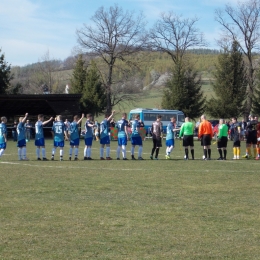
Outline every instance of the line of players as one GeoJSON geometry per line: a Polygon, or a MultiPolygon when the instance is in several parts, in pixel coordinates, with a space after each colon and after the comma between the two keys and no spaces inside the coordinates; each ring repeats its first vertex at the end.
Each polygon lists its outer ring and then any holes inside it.
{"type": "MultiPolygon", "coordinates": [[[[70,124],[69,137],[65,125],[62,120],[62,116],[58,115],[53,123],[52,129],[54,136],[54,147],[53,145],[51,160],[53,160],[58,146],[60,149],[60,160],[63,160],[64,139],[70,139],[69,159],[71,160],[74,150],[74,160],[78,160],[78,156],[80,135],[78,126],[84,117],[82,113],[82,117],[74,116],[74,121],[70,124]]],[[[170,155],[174,147],[174,132],[180,131],[180,137],[183,137],[183,146],[185,149],[185,159],[189,158],[188,146],[190,149],[193,160],[194,157],[193,131],[194,127],[189,118],[185,118],[185,122],[180,129],[176,128],[176,119],[173,117],[167,127],[166,144],[166,159],[170,159],[170,155]]],[[[260,124],[255,118],[250,115],[247,127],[246,150],[246,154],[242,157],[247,158],[252,157],[251,148],[253,144],[255,159],[260,160],[260,124]]],[[[114,110],[111,115],[105,115],[105,119],[100,123],[100,160],[111,160],[110,151],[109,123],[115,112],[114,110]],[[104,159],[104,152],[106,149],[106,156],[104,159]]],[[[43,126],[49,123],[53,118],[44,121],[44,116],[40,114],[35,125],[35,138],[36,154],[37,160],[47,160],[46,156],[44,135],[43,134],[43,126]],[[39,153],[42,152],[42,159],[39,153]]],[[[211,125],[202,114],[199,130],[199,137],[202,143],[204,155],[204,159],[211,159],[211,151],[210,147],[213,134],[211,125]]],[[[127,160],[126,153],[126,148],[127,142],[130,138],[128,132],[128,122],[126,119],[126,113],[123,113],[121,119],[117,122],[118,134],[118,145],[116,153],[118,160],[122,150],[123,160],[127,160]]],[[[139,146],[138,153],[138,159],[143,161],[142,154],[142,139],[139,132],[140,128],[140,118],[137,114],[131,125],[132,131],[131,138],[131,158],[135,160],[134,152],[136,144],[139,146]]],[[[19,123],[17,127],[18,141],[17,143],[19,160],[27,160],[26,151],[25,122],[29,113],[26,113],[24,117],[19,117],[19,123]]],[[[162,129],[161,118],[158,114],[157,120],[152,124],[153,146],[150,158],[158,159],[159,150],[161,146],[162,134],[162,129]],[[152,156],[155,152],[155,157],[152,156]]],[[[92,160],[91,156],[91,152],[93,137],[93,128],[96,127],[92,120],[92,115],[88,113],[85,125],[85,137],[84,160],[92,160]]],[[[218,160],[225,160],[227,153],[226,149],[227,145],[228,128],[220,118],[217,147],[220,156],[218,160]]],[[[235,117],[232,118],[233,144],[234,159],[239,159],[240,154],[241,126],[235,117]]],[[[0,158],[6,149],[7,135],[6,122],[7,118],[2,116],[0,126],[0,158]]]]}
{"type": "MultiPolygon", "coordinates": [[[[63,161],[64,149],[64,141],[70,139],[69,160],[71,160],[74,152],[74,160],[78,160],[80,136],[79,125],[84,117],[82,113],[82,117],[74,116],[74,120],[70,125],[68,133],[66,130],[66,126],[62,120],[62,116],[58,115],[53,122],[52,133],[53,131],[53,145],[51,159],[53,161],[57,148],[59,148],[59,157],[60,161],[63,161]]],[[[53,120],[53,116],[44,122],[44,114],[38,115],[38,120],[35,125],[35,138],[36,154],[37,160],[47,161],[46,155],[44,134],[43,133],[43,126],[47,124],[53,120]],[[42,158],[40,155],[41,152],[42,158]]],[[[104,119],[100,125],[100,160],[111,160],[110,153],[110,144],[109,123],[115,112],[114,110],[111,115],[106,114],[104,119]],[[106,156],[104,159],[104,150],[106,150],[106,156]]],[[[126,119],[127,115],[123,112],[121,120],[117,121],[118,135],[117,159],[119,160],[121,151],[123,156],[123,160],[127,160],[126,153],[126,148],[127,142],[130,138],[128,131],[128,122],[126,119]]],[[[26,161],[28,160],[26,153],[27,153],[26,148],[25,123],[28,116],[27,112],[24,117],[20,117],[17,127],[17,137],[18,159],[26,161]]],[[[92,115],[88,113],[85,125],[85,137],[84,160],[92,160],[91,156],[93,136],[93,128],[97,126],[92,121],[92,115]]],[[[139,131],[140,127],[139,116],[136,117],[131,126],[132,129],[131,140],[132,147],[131,148],[132,159],[135,160],[134,154],[136,145],[139,145],[138,154],[138,159],[143,161],[142,154],[142,139],[139,131]]],[[[2,156],[6,148],[7,138],[6,117],[2,117],[0,127],[0,157],[2,156]]]]}

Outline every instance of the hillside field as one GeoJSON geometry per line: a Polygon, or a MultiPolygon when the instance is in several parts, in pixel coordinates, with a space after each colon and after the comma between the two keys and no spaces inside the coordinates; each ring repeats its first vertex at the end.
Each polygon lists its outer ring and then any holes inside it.
{"type": "MultiPolygon", "coordinates": [[[[150,139],[144,142],[144,161],[121,160],[99,161],[99,142],[93,142],[92,161],[68,161],[68,143],[66,143],[64,161],[60,162],[57,150],[55,161],[36,161],[35,150],[33,140],[27,143],[27,154],[31,161],[18,161],[16,143],[9,141],[5,155],[0,159],[0,259],[120,259],[242,259],[259,259],[260,251],[260,217],[259,203],[260,199],[259,161],[251,160],[232,160],[232,142],[228,143],[228,161],[217,161],[218,156],[215,145],[212,145],[212,161],[203,161],[200,142],[195,141],[195,160],[184,161],[180,141],[176,139],[176,146],[172,154],[172,160],[164,160],[165,144],[161,150],[158,161],[149,159],[152,143],[150,139]]],[[[47,139],[46,147],[48,159],[50,158],[52,141],[47,139]]],[[[116,142],[111,142],[111,157],[115,158],[116,142]]],[[[84,146],[82,140],[79,156],[81,160],[84,146]]],[[[130,157],[130,144],[127,148],[128,160],[130,157]]],[[[242,153],[246,143],[242,142],[242,153]]]]}

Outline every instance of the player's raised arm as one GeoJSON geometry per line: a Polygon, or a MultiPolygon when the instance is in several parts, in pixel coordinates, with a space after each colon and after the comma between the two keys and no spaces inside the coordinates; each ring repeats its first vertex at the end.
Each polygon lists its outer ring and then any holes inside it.
{"type": "Polygon", "coordinates": [[[80,124],[83,119],[85,116],[83,113],[82,116],[77,122],[77,124],[80,124]]]}
{"type": "Polygon", "coordinates": [[[26,119],[27,119],[28,113],[26,113],[24,118],[22,119],[22,123],[25,123],[26,119]]]}
{"type": "Polygon", "coordinates": [[[113,110],[111,115],[106,119],[109,121],[110,121],[110,120],[113,116],[115,112],[115,110],[113,110]]]}
{"type": "Polygon", "coordinates": [[[46,125],[47,124],[52,120],[53,120],[53,117],[50,118],[50,119],[43,122],[42,125],[46,125]]]}

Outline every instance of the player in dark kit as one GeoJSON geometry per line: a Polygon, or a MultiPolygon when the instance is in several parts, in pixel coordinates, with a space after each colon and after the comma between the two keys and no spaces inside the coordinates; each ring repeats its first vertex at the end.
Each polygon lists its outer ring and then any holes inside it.
{"type": "Polygon", "coordinates": [[[241,143],[240,145],[241,135],[241,124],[238,122],[236,117],[233,117],[232,120],[231,130],[233,138],[233,152],[234,156],[233,159],[240,159],[240,149],[241,143]]]}
{"type": "Polygon", "coordinates": [[[153,140],[153,147],[151,152],[150,159],[153,159],[153,155],[156,150],[155,159],[158,160],[158,156],[160,147],[162,147],[163,128],[163,126],[161,120],[161,115],[158,115],[157,118],[158,119],[154,122],[153,123],[151,129],[153,140]]]}
{"type": "Polygon", "coordinates": [[[257,146],[257,125],[258,123],[251,114],[249,117],[249,121],[246,128],[246,155],[243,156],[243,158],[247,158],[248,159],[252,156],[251,149],[251,145],[253,145],[254,155],[255,159],[256,158],[257,146]]]}

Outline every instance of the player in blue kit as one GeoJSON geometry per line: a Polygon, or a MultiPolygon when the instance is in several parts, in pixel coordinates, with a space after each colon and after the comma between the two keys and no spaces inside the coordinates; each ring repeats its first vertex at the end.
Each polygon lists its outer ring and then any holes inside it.
{"type": "Polygon", "coordinates": [[[54,157],[57,147],[60,147],[60,161],[63,161],[63,156],[64,140],[64,136],[65,134],[65,138],[68,139],[66,128],[66,127],[63,121],[62,122],[62,117],[63,116],[59,115],[55,118],[57,118],[57,122],[56,120],[53,125],[52,130],[54,134],[54,146],[52,150],[52,155],[51,160],[54,160],[54,157]]]}
{"type": "Polygon", "coordinates": [[[131,149],[131,154],[132,160],[135,160],[134,154],[135,146],[137,145],[139,146],[138,153],[138,160],[143,160],[142,155],[143,146],[142,145],[142,138],[139,132],[140,130],[140,117],[141,116],[137,115],[135,116],[135,120],[133,120],[131,128],[132,132],[131,139],[132,148],[131,149]]]}
{"type": "Polygon", "coordinates": [[[27,118],[28,114],[27,112],[25,115],[25,117],[21,117],[19,118],[19,122],[17,126],[17,139],[18,155],[18,159],[21,160],[29,160],[26,156],[26,141],[25,130],[26,132],[25,126],[25,122],[27,118]]]}
{"type": "Polygon", "coordinates": [[[78,149],[80,140],[80,136],[78,126],[80,124],[84,117],[84,114],[82,114],[82,116],[79,120],[79,118],[76,114],[74,117],[74,121],[71,123],[70,124],[68,130],[70,137],[70,144],[69,155],[69,159],[70,161],[72,156],[73,150],[74,147],[74,160],[77,161],[78,159],[78,149]]]}
{"type": "Polygon", "coordinates": [[[0,130],[0,159],[4,153],[5,149],[6,149],[7,137],[7,129],[6,124],[7,120],[6,117],[1,117],[0,130]]]}
{"type": "Polygon", "coordinates": [[[37,160],[41,160],[40,155],[40,148],[42,148],[42,159],[43,161],[47,161],[45,147],[45,142],[44,137],[43,126],[49,123],[53,118],[51,117],[49,120],[45,121],[44,120],[44,116],[43,114],[39,114],[38,116],[38,120],[35,124],[35,140],[36,152],[37,160]]]}
{"type": "Polygon", "coordinates": [[[125,113],[122,114],[122,119],[117,122],[116,126],[118,130],[118,141],[117,156],[117,160],[121,159],[120,158],[120,152],[122,148],[122,150],[123,160],[127,160],[126,155],[126,148],[128,137],[128,133],[127,129],[128,125],[128,121],[126,120],[127,114],[125,113]]]}
{"type": "Polygon", "coordinates": [[[171,120],[167,126],[166,131],[166,153],[165,157],[166,159],[170,159],[170,155],[174,147],[175,141],[175,132],[181,130],[176,128],[176,118],[174,117],[172,117],[171,120]]]}
{"type": "Polygon", "coordinates": [[[109,123],[113,116],[115,112],[116,111],[112,111],[112,113],[110,116],[109,114],[105,114],[105,118],[100,124],[100,142],[101,146],[100,151],[100,160],[105,160],[103,156],[104,156],[104,148],[106,144],[106,158],[107,160],[111,160],[112,159],[110,156],[110,144],[109,127],[109,123]]]}
{"type": "Polygon", "coordinates": [[[85,141],[84,156],[84,160],[92,160],[91,155],[91,150],[93,139],[94,130],[93,129],[95,126],[94,122],[92,120],[92,115],[88,113],[87,118],[85,125],[85,141]]]}

